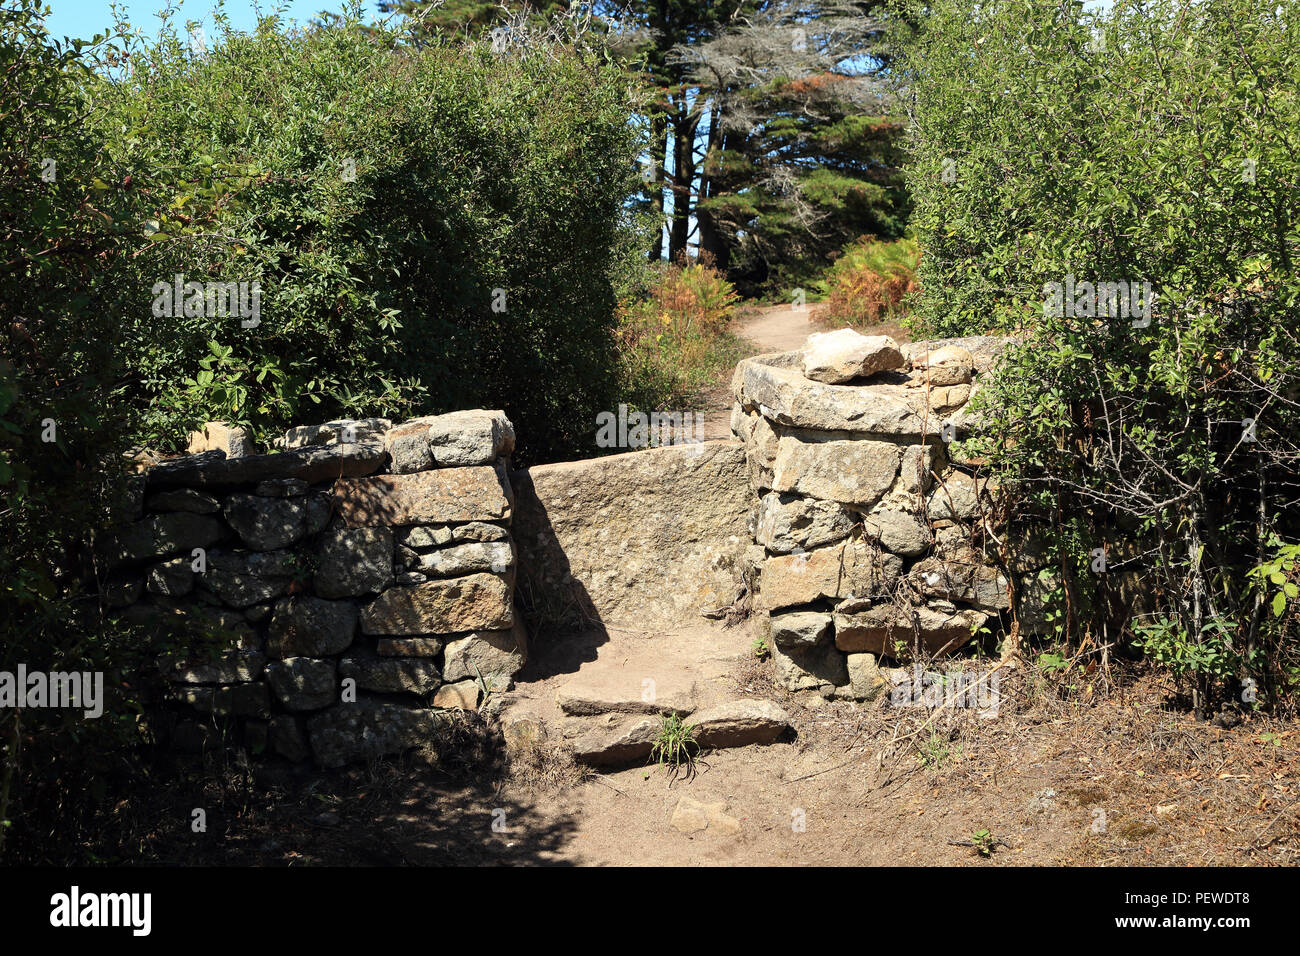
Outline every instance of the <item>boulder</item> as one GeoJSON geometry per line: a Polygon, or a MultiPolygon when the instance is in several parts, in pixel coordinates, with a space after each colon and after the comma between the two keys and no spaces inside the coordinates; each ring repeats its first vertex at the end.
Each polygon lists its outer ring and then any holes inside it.
{"type": "Polygon", "coordinates": [[[660,735],[662,724],[659,717],[644,717],[626,722],[613,732],[606,730],[591,731],[574,742],[572,746],[575,761],[591,766],[618,766],[645,760],[651,754],[654,744],[660,735]]]}
{"type": "Polygon", "coordinates": [[[854,524],[854,519],[842,504],[801,497],[796,495],[771,492],[761,499],[754,539],[773,553],[789,553],[798,548],[808,550],[838,541],[848,536],[854,524]]]}
{"type": "Polygon", "coordinates": [[[433,658],[443,651],[444,643],[441,638],[422,637],[424,638],[380,638],[376,644],[377,653],[382,656],[405,657],[422,657],[433,658]]]}
{"type": "Polygon", "coordinates": [[[725,703],[695,714],[690,721],[695,726],[694,735],[699,745],[717,748],[736,747],[759,743],[770,743],[782,736],[791,726],[789,715],[777,705],[767,700],[748,699],[725,703]]]}
{"type": "Polygon", "coordinates": [[[254,494],[265,497],[284,498],[305,495],[309,489],[308,483],[302,479],[294,478],[263,480],[256,485],[254,494]]]}
{"type": "Polygon", "coordinates": [[[840,650],[848,652],[868,652],[897,659],[907,657],[914,640],[919,636],[923,648],[929,654],[951,653],[968,642],[987,620],[989,615],[973,610],[947,612],[926,607],[899,608],[891,604],[882,604],[851,614],[834,613],[835,643],[840,650]]]}
{"type": "Polygon", "coordinates": [[[438,524],[479,520],[509,520],[511,516],[510,494],[503,470],[488,466],[479,466],[335,481],[333,492],[336,509],[348,526],[394,526],[438,524]]]}
{"type": "Polygon", "coordinates": [[[309,711],[327,707],[336,702],[336,666],[334,660],[324,660],[301,657],[294,657],[270,662],[266,668],[267,679],[282,705],[290,711],[309,711]]]}
{"type": "Polygon", "coordinates": [[[358,610],[354,602],[342,600],[327,600],[310,596],[299,596],[278,601],[275,605],[266,644],[268,654],[277,658],[300,657],[323,657],[340,653],[352,645],[358,622],[358,610]]]}
{"type": "Polygon", "coordinates": [[[434,463],[428,440],[429,424],[433,417],[419,417],[393,427],[384,436],[384,443],[390,455],[389,469],[396,474],[404,474],[422,471],[432,468],[434,463]]]}
{"type": "Polygon", "coordinates": [[[180,597],[190,593],[194,587],[194,573],[192,569],[192,558],[181,556],[161,563],[152,567],[147,576],[147,589],[151,593],[166,597],[180,597]]]}
{"type": "Polygon", "coordinates": [[[780,684],[791,692],[808,690],[827,691],[848,682],[845,655],[836,648],[829,638],[812,647],[790,646],[788,650],[778,645],[771,647],[773,662],[780,684]]]}
{"type": "Polygon", "coordinates": [[[806,378],[825,383],[840,383],[903,367],[904,360],[896,342],[888,336],[865,336],[851,329],[846,328],[827,333],[815,333],[808,338],[803,361],[803,371],[806,378]]]}
{"type": "Polygon", "coordinates": [[[294,762],[304,761],[311,755],[303,718],[291,715],[276,715],[269,721],[268,734],[269,746],[272,751],[294,762]]]}
{"type": "Polygon", "coordinates": [[[393,537],[391,529],[379,527],[375,528],[335,528],[320,535],[316,547],[317,567],[314,578],[314,586],[318,595],[328,598],[354,597],[380,591],[393,581],[393,537]]]}
{"type": "Polygon", "coordinates": [[[220,422],[208,422],[198,430],[190,433],[186,453],[195,454],[216,450],[223,451],[227,458],[236,458],[255,454],[256,450],[250,434],[245,428],[220,422]]]}
{"type": "Polygon", "coordinates": [[[954,345],[945,345],[932,350],[913,350],[911,357],[913,376],[933,387],[964,385],[972,381],[975,367],[975,357],[964,348],[954,345]]]}
{"type": "Polygon", "coordinates": [[[478,631],[448,642],[445,649],[443,676],[449,683],[466,679],[483,680],[490,689],[498,691],[508,690],[527,660],[527,638],[522,618],[516,614],[513,629],[505,631],[478,631]]]}
{"type": "Polygon", "coordinates": [[[145,503],[148,510],[152,512],[172,512],[181,511],[199,514],[212,514],[221,510],[221,503],[217,498],[194,489],[182,488],[159,492],[149,496],[145,503]]]}
{"type": "Polygon", "coordinates": [[[303,572],[296,558],[287,551],[241,552],[212,551],[207,554],[207,570],[197,579],[200,587],[231,607],[242,608],[268,601],[281,595],[287,591],[295,576],[303,572]]]}
{"type": "Polygon", "coordinates": [[[282,453],[226,458],[219,450],[160,462],[147,472],[149,488],[167,488],[181,486],[218,487],[252,484],[272,479],[297,478],[312,484],[334,479],[368,475],[380,468],[386,459],[386,451],[380,441],[296,449],[282,453]]]}
{"type": "Polygon", "coordinates": [[[760,580],[760,606],[772,610],[811,603],[822,598],[836,599],[851,596],[873,598],[886,594],[901,574],[903,561],[895,555],[878,552],[865,541],[852,540],[806,553],[771,557],[763,562],[760,580]]]}
{"type": "Polygon", "coordinates": [[[434,551],[420,556],[418,564],[419,571],[431,577],[454,577],[481,571],[489,571],[503,575],[514,567],[514,553],[509,541],[503,542],[470,542],[434,551]]]}
{"type": "Polygon", "coordinates": [[[995,613],[1009,608],[1008,581],[996,567],[979,564],[943,560],[939,558],[928,558],[917,563],[909,573],[914,585],[926,597],[936,597],[973,605],[978,609],[995,613]]]}
{"type": "Polygon", "coordinates": [[[396,540],[403,545],[412,549],[423,549],[439,547],[450,543],[453,537],[451,528],[439,525],[421,526],[415,526],[398,529],[396,533],[396,540]]]}
{"type": "Polygon", "coordinates": [[[452,684],[446,684],[439,688],[432,701],[433,706],[438,708],[457,709],[468,711],[477,711],[480,689],[476,681],[470,680],[465,680],[452,684]]]}
{"type": "Polygon", "coordinates": [[[299,426],[288,429],[285,434],[283,443],[285,448],[290,450],[308,447],[342,443],[349,438],[351,443],[372,442],[381,442],[386,431],[392,427],[391,420],[380,418],[342,419],[318,425],[299,426]]]}
{"type": "Polygon", "coordinates": [[[899,473],[891,492],[891,497],[910,498],[917,498],[930,488],[933,478],[932,472],[936,455],[933,448],[928,445],[911,445],[903,449],[900,460],[899,473]]]}
{"type": "Polygon", "coordinates": [[[449,413],[431,418],[427,432],[428,445],[436,467],[487,465],[511,454],[515,445],[515,434],[513,426],[502,410],[468,410],[449,413]]]}
{"type": "Polygon", "coordinates": [[[846,654],[846,661],[848,676],[848,684],[837,688],[836,696],[864,702],[875,700],[890,685],[890,681],[879,666],[877,655],[864,652],[846,654]]]}
{"type": "Polygon", "coordinates": [[[976,519],[987,506],[987,480],[973,478],[961,471],[953,470],[942,477],[927,499],[927,513],[931,519],[942,519],[968,521],[976,519]]]}
{"type": "Polygon", "coordinates": [[[507,529],[498,525],[482,522],[470,522],[465,524],[454,526],[450,529],[452,540],[459,542],[475,541],[480,542],[502,541],[508,539],[509,533],[507,529]]]}
{"type": "Polygon", "coordinates": [[[287,547],[324,527],[329,515],[328,504],[321,498],[308,499],[304,497],[276,498],[245,494],[231,494],[223,504],[223,513],[227,521],[240,537],[244,544],[253,550],[266,551],[287,547]]]}
{"type": "Polygon", "coordinates": [[[768,365],[759,357],[742,360],[737,369],[744,402],[758,409],[766,420],[783,425],[816,431],[840,431],[897,438],[918,438],[926,433],[938,433],[937,423],[929,420],[929,411],[922,391],[902,384],[882,383],[868,387],[826,384],[809,380],[796,370],[768,365]]]}
{"type": "Polygon", "coordinates": [[[356,703],[339,705],[309,718],[307,724],[312,750],[318,763],[326,769],[337,768],[351,762],[371,760],[384,756],[398,755],[413,747],[435,747],[442,732],[449,724],[446,712],[405,706],[362,697],[356,703]]]}
{"type": "Polygon", "coordinates": [[[894,510],[880,510],[871,512],[864,520],[864,533],[868,538],[879,541],[882,548],[892,553],[905,557],[914,557],[928,550],[932,541],[929,523],[923,518],[909,512],[894,510]]]}
{"type": "Polygon", "coordinates": [[[175,697],[181,702],[203,713],[225,716],[260,717],[269,717],[271,712],[268,686],[260,681],[211,687],[188,686],[177,689],[175,697]]]}
{"type": "Polygon", "coordinates": [[[442,682],[441,674],[434,660],[428,657],[410,659],[378,656],[365,652],[357,651],[341,659],[339,663],[339,676],[345,679],[352,678],[360,689],[385,693],[402,693],[425,694],[436,690],[442,682]]]}
{"type": "Polygon", "coordinates": [[[830,634],[831,616],[828,612],[806,611],[792,611],[783,613],[771,614],[769,618],[769,633],[773,644],[789,651],[806,650],[825,643],[830,634]]]}
{"type": "Polygon", "coordinates": [[[506,629],[513,625],[510,582],[496,575],[479,573],[460,578],[430,581],[419,585],[389,588],[364,609],[361,620],[363,633],[375,635],[418,635],[506,629]]]}
{"type": "Polygon", "coordinates": [[[773,489],[778,492],[795,492],[818,499],[840,502],[862,508],[870,508],[891,488],[898,470],[900,455],[899,447],[893,443],[864,440],[840,440],[805,442],[791,436],[780,438],[774,468],[773,489]]]}
{"type": "Polygon", "coordinates": [[[100,552],[109,568],[115,568],[128,562],[151,560],[189,553],[195,548],[206,548],[221,538],[223,530],[219,521],[211,516],[182,511],[153,515],[110,533],[98,542],[100,552]]]}

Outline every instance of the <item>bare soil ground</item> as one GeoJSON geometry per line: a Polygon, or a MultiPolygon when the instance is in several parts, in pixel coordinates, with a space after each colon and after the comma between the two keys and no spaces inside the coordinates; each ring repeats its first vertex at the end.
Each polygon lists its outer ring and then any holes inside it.
{"type": "MultiPolygon", "coordinates": [[[[1300,724],[1251,716],[1230,729],[1199,721],[1173,703],[1169,686],[1141,670],[1122,675],[1108,690],[1100,673],[1072,673],[1051,682],[1024,666],[1005,679],[997,718],[980,718],[971,710],[895,708],[884,699],[862,705],[788,693],[771,682],[772,667],[744,649],[712,677],[726,696],[771,698],[791,714],[796,734],[786,742],[703,754],[689,776],[653,764],[602,774],[585,773],[550,744],[507,755],[477,716],[467,718],[461,738],[435,767],[414,756],[332,774],[313,785],[274,763],[250,775],[213,757],[205,768],[190,764],[190,787],[151,795],[149,805],[121,809],[122,837],[135,858],[162,862],[285,865],[455,864],[666,865],[1296,865],[1300,858],[1300,724]],[[680,833],[671,819],[681,797],[722,805],[739,827],[680,833]],[[209,808],[209,833],[197,835],[178,825],[195,805],[209,808]],[[980,830],[997,843],[987,858],[969,845],[980,830]]],[[[525,690],[541,698],[573,674],[556,668],[525,690]]],[[[728,648],[748,647],[747,624],[728,648]]]]}

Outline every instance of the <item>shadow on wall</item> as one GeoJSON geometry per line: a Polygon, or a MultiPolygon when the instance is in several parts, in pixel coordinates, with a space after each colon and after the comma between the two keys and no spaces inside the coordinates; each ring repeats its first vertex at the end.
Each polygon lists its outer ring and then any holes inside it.
{"type": "Polygon", "coordinates": [[[512,530],[519,552],[516,574],[516,601],[525,621],[530,640],[530,658],[518,678],[523,681],[538,681],[560,674],[577,672],[582,664],[597,660],[599,647],[609,640],[608,632],[594,601],[584,584],[574,573],[546,506],[536,489],[529,469],[512,472],[510,479],[515,498],[515,520],[512,530]]]}

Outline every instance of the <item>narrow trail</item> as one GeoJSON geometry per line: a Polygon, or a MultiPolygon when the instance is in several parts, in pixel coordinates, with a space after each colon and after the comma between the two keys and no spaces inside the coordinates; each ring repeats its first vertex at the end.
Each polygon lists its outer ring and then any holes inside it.
{"type": "MultiPolygon", "coordinates": [[[[759,307],[744,314],[738,322],[737,334],[751,346],[751,355],[800,349],[810,334],[821,329],[818,319],[818,306],[810,305],[801,310],[785,305],[759,307]]],[[[729,384],[725,382],[710,391],[706,397],[704,429],[701,437],[705,440],[730,438],[730,417],[732,401],[729,384]]]]}

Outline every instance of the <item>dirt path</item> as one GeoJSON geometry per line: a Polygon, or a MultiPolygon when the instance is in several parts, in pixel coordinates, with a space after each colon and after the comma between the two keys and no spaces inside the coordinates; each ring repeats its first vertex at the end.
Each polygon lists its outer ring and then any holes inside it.
{"type": "MultiPolygon", "coordinates": [[[[818,306],[811,306],[798,310],[785,305],[755,307],[742,313],[735,331],[746,344],[750,355],[793,350],[802,347],[808,336],[823,327],[818,321],[818,306]]],[[[732,400],[729,383],[723,383],[710,391],[706,397],[706,414],[703,438],[709,440],[729,438],[732,400]]]]}
{"type": "MultiPolygon", "coordinates": [[[[1006,680],[999,716],[981,719],[972,711],[899,708],[882,699],[868,704],[823,701],[815,693],[789,694],[772,681],[773,665],[745,653],[711,679],[728,695],[767,698],[789,713],[796,733],[780,743],[704,753],[693,776],[675,778],[655,763],[584,776],[553,747],[540,748],[531,760],[505,759],[495,732],[472,719],[465,739],[433,770],[414,757],[299,780],[262,780],[267,797],[250,801],[241,787],[227,786],[184,797],[208,808],[211,837],[201,851],[172,824],[174,797],[156,812],[166,823],[129,841],[128,853],[163,862],[281,865],[884,865],[990,866],[1017,865],[1295,865],[1300,862],[1300,732],[1295,723],[1253,717],[1228,730],[1168,706],[1170,688],[1163,681],[1139,675],[1126,688],[1095,696],[1083,679],[1049,688],[1030,670],[1006,680]],[[981,857],[969,843],[982,830],[996,843],[991,856],[981,857]],[[708,808],[708,827],[699,829],[700,805],[708,808]]],[[[747,624],[708,655],[715,663],[748,643],[747,624]]],[[[530,688],[538,701],[571,675],[555,674],[530,688]]],[[[685,643],[697,650],[703,629],[685,643]]]]}

